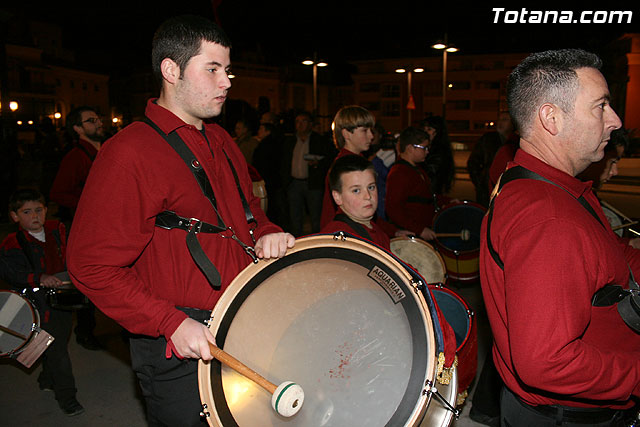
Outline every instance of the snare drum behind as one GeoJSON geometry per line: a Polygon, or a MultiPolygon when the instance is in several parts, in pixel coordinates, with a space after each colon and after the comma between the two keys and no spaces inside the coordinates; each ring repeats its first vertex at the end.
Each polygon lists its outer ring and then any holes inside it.
{"type": "Polygon", "coordinates": [[[469,237],[466,241],[459,237],[442,237],[437,239],[436,243],[443,256],[449,276],[452,280],[465,281],[473,281],[479,277],[479,264],[480,230],[485,211],[481,205],[467,201],[447,205],[434,217],[433,230],[437,233],[460,233],[464,230],[469,231],[469,237]]]}
{"type": "Polygon", "coordinates": [[[455,369],[450,385],[442,386],[436,381],[437,355],[442,348],[442,332],[430,306],[411,274],[389,254],[378,248],[357,239],[326,236],[311,236],[296,241],[295,247],[284,258],[251,264],[233,281],[214,308],[209,326],[219,346],[276,385],[290,379],[301,385],[305,394],[303,407],[293,418],[282,418],[271,409],[268,392],[216,361],[199,363],[199,387],[205,415],[211,426],[415,426],[419,425],[446,426],[451,422],[453,413],[431,393],[433,384],[454,406],[457,387],[455,369]]]}
{"type": "Polygon", "coordinates": [[[414,267],[427,282],[428,284],[445,283],[447,278],[446,269],[444,261],[436,249],[428,243],[423,240],[418,238],[406,236],[393,238],[390,243],[391,252],[404,262],[414,267]]]}
{"type": "Polygon", "coordinates": [[[14,357],[21,363],[28,368],[32,365],[53,341],[53,337],[44,331],[40,329],[40,318],[38,312],[30,301],[25,297],[14,291],[0,290],[0,357],[14,357]]]}

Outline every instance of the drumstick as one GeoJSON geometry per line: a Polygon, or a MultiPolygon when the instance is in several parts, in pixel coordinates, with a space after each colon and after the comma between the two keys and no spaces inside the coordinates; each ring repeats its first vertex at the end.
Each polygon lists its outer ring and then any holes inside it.
{"type": "Polygon", "coordinates": [[[437,238],[438,237],[458,237],[462,240],[465,241],[469,240],[470,236],[470,231],[466,229],[462,229],[459,233],[436,233],[437,238]]]}
{"type": "Polygon", "coordinates": [[[633,225],[638,224],[638,221],[633,221],[628,223],[619,225],[614,227],[612,227],[612,231],[614,231],[628,227],[632,226],[633,225]]]}
{"type": "Polygon", "coordinates": [[[26,341],[28,340],[28,337],[27,337],[23,335],[18,332],[4,326],[0,325],[0,331],[7,333],[14,336],[22,339],[26,341]]]}
{"type": "Polygon", "coordinates": [[[279,414],[285,417],[290,417],[296,414],[300,409],[304,400],[304,393],[302,388],[297,384],[290,381],[286,381],[277,386],[266,379],[218,347],[213,344],[209,343],[211,352],[214,358],[262,387],[272,395],[271,403],[274,410],[279,414]]]}

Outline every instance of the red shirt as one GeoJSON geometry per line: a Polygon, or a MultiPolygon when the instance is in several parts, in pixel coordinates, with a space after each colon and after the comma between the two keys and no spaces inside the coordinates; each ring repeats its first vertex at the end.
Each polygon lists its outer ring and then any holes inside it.
{"type": "Polygon", "coordinates": [[[387,176],[385,208],[389,220],[399,228],[408,230],[418,235],[427,227],[431,227],[434,215],[433,196],[430,187],[430,181],[426,172],[421,168],[413,166],[406,161],[400,160],[395,163],[387,176]]]}
{"type": "MultiPolygon", "coordinates": [[[[337,212],[338,208],[333,199],[329,183],[329,176],[328,172],[325,178],[325,185],[321,215],[320,225],[323,227],[327,224],[332,221],[337,212]]],[[[345,148],[342,148],[334,160],[332,164],[338,159],[345,156],[350,155],[357,155],[350,151],[345,148]]]]}
{"type": "Polygon", "coordinates": [[[78,145],[66,154],[62,160],[57,174],[50,190],[50,200],[62,206],[75,210],[77,206],[94,159],[98,152],[90,142],[80,139],[78,145]]]}
{"type": "Polygon", "coordinates": [[[491,193],[501,175],[505,170],[508,163],[514,159],[515,153],[518,148],[515,144],[507,143],[501,147],[496,154],[492,162],[489,172],[489,192],[491,193]]]}
{"type": "Polygon", "coordinates": [[[484,299],[494,338],[493,355],[496,367],[507,387],[527,403],[533,405],[559,404],[578,407],[622,407],[629,404],[630,394],[640,396],[640,337],[624,323],[615,307],[592,307],[592,295],[606,284],[615,283],[627,287],[629,272],[625,259],[630,264],[636,277],[640,277],[640,251],[617,241],[591,189],[591,182],[585,183],[540,161],[519,149],[513,162],[533,171],[563,187],[559,188],[544,182],[522,179],[507,184],[496,198],[491,229],[491,241],[505,265],[504,271],[499,268],[489,253],[486,242],[486,216],[481,231],[480,274],[484,299]],[[597,213],[605,228],[574,198],[583,196],[597,213]]]}
{"type": "MultiPolygon", "coordinates": [[[[76,286],[104,312],[132,332],[152,336],[164,335],[168,339],[187,316],[175,306],[211,310],[231,281],[251,260],[238,243],[219,234],[198,234],[200,245],[221,274],[222,290],[214,290],[192,259],[185,242],[186,232],[178,229],[166,230],[154,226],[156,215],[166,209],[185,217],[194,217],[216,225],[216,216],[209,201],[203,194],[192,174],[178,155],[160,135],[143,122],[136,122],[114,136],[100,151],[92,168],[76,213],[68,247],[68,268],[76,286]]],[[[216,124],[204,124],[206,139],[196,127],[187,124],[169,111],[149,100],[145,114],[167,134],[175,129],[203,166],[213,188],[221,215],[227,226],[231,226],[242,241],[251,245],[249,230],[234,178],[223,151],[229,156],[239,177],[242,190],[258,223],[256,239],[265,234],[282,230],[267,220],[252,192],[252,185],[245,159],[228,133],[216,124]]]]}
{"type": "MultiPolygon", "coordinates": [[[[390,238],[380,225],[373,221],[370,222],[371,228],[368,227],[363,224],[361,225],[367,229],[370,239],[361,235],[346,223],[335,219],[322,227],[321,233],[335,233],[341,231],[343,231],[370,241],[375,244],[389,251],[390,251],[390,238]]],[[[342,209],[338,209],[338,213],[342,213],[342,209]]]]}

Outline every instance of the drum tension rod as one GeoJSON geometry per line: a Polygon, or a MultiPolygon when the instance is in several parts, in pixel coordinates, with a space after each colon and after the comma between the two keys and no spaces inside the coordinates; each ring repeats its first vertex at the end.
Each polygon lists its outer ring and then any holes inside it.
{"type": "Polygon", "coordinates": [[[423,394],[433,394],[445,405],[447,409],[451,411],[458,420],[461,411],[457,409],[448,402],[440,393],[434,385],[432,381],[427,380],[425,384],[427,388],[423,390],[423,394]]]}
{"type": "Polygon", "coordinates": [[[208,407],[209,406],[205,403],[202,403],[203,412],[202,410],[200,413],[200,417],[205,418],[210,418],[211,415],[209,411],[207,411],[208,407]]]}

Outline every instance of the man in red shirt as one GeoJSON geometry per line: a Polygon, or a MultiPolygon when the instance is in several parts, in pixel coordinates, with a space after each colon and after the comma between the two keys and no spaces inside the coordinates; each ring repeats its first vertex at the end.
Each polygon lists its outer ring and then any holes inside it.
{"type": "Polygon", "coordinates": [[[77,142],[74,148],[69,151],[62,160],[57,174],[50,191],[50,199],[59,205],[59,215],[64,220],[71,219],[75,211],[92,164],[104,139],[104,133],[102,121],[95,110],[90,107],[83,106],[74,109],[67,115],[65,124],[68,132],[77,142]]]}
{"type": "Polygon", "coordinates": [[[608,85],[599,70],[601,62],[597,56],[581,50],[560,50],[533,54],[521,62],[510,75],[507,90],[510,111],[521,133],[520,148],[501,179],[504,185],[492,202],[493,207],[483,222],[480,267],[482,290],[494,338],[493,356],[497,370],[506,385],[501,395],[501,423],[507,426],[595,425],[599,426],[626,425],[627,411],[635,404],[631,398],[640,396],[640,336],[630,328],[619,314],[616,305],[594,306],[591,299],[607,284],[629,285],[630,270],[640,277],[640,252],[618,241],[609,226],[589,183],[584,183],[574,177],[592,163],[601,159],[611,132],[622,124],[610,105],[608,85]],[[537,174],[504,183],[506,175],[524,169],[537,174]]]}
{"type": "Polygon", "coordinates": [[[385,209],[390,222],[400,228],[409,230],[424,240],[435,240],[435,234],[430,227],[435,213],[434,196],[431,190],[429,177],[425,171],[417,165],[425,161],[429,148],[430,142],[429,135],[421,129],[409,127],[400,134],[398,145],[399,158],[391,169],[387,177],[385,209]]]}
{"type": "Polygon", "coordinates": [[[294,243],[294,237],[268,221],[252,191],[252,184],[244,157],[231,137],[220,126],[204,122],[220,114],[230,87],[230,41],[217,25],[201,17],[179,15],[160,25],[152,44],[152,69],[162,86],[159,98],[149,100],[146,111],[147,122],[135,122],[113,137],[100,152],[89,176],[76,215],[68,249],[68,268],[74,283],[105,313],[137,336],[130,340],[133,369],[137,374],[146,403],[149,425],[199,425],[201,408],[197,377],[197,359],[212,360],[209,344],[215,339],[204,323],[222,293],[239,272],[252,261],[249,250],[239,242],[251,247],[255,238],[255,256],[262,258],[282,257],[294,243]],[[222,221],[224,232],[200,232],[194,236],[217,274],[206,276],[193,259],[184,239],[202,226],[212,228],[222,221]],[[166,140],[177,139],[195,156],[189,167],[166,140]],[[204,172],[212,191],[205,194],[191,170],[204,172]],[[187,229],[161,222],[168,216],[186,218],[187,229]],[[245,206],[256,220],[250,222],[245,206]]]}

